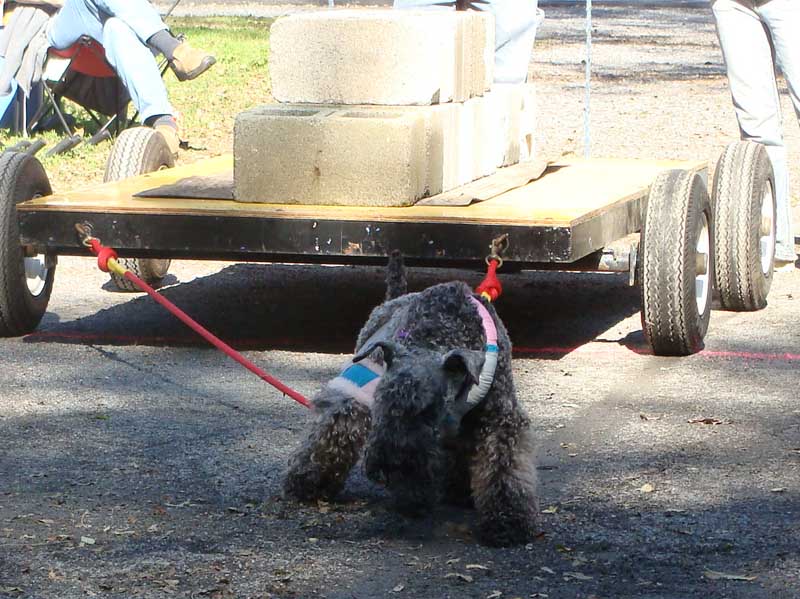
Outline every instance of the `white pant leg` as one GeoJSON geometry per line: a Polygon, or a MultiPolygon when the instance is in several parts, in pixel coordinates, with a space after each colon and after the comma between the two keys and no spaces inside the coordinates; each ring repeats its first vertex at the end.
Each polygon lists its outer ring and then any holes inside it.
{"type": "Polygon", "coordinates": [[[100,14],[98,8],[81,0],[66,0],[61,8],[48,25],[48,41],[52,47],[62,50],[67,48],[76,42],[81,36],[86,35],[100,42],[102,38],[102,22],[103,18],[100,14]]]}
{"type": "Polygon", "coordinates": [[[131,100],[138,111],[140,120],[144,123],[150,116],[174,114],[155,57],[149,48],[140,42],[137,35],[125,22],[117,18],[109,18],[104,22],[102,43],[108,60],[124,83],[131,96],[131,100]]]}
{"type": "Polygon", "coordinates": [[[780,105],[775,75],[774,57],[769,35],[760,15],[747,3],[730,0],[714,0],[712,7],[720,43],[725,61],[731,94],[742,138],[764,144],[770,157],[775,175],[777,211],[776,219],[777,231],[776,259],[793,259],[794,255],[790,220],[787,158],[783,140],[780,105]]]}
{"type": "MultiPolygon", "coordinates": [[[[757,8],[769,30],[774,47],[777,65],[786,82],[797,119],[800,121],[800,3],[795,0],[771,0],[757,8]]],[[[794,238],[790,200],[791,195],[788,191],[788,180],[786,202],[778,206],[778,222],[784,221],[788,223],[787,229],[778,232],[779,258],[794,259],[794,238]]]]}
{"type": "Polygon", "coordinates": [[[81,0],[66,0],[63,7],[48,26],[48,41],[54,47],[61,49],[69,47],[83,35],[87,35],[104,45],[107,58],[125,85],[143,123],[150,116],[175,113],[168,99],[166,89],[153,54],[143,41],[157,31],[167,28],[150,3],[143,0],[128,0],[124,2],[81,0]],[[123,19],[111,16],[108,11],[118,11],[125,14],[140,9],[141,14],[131,15],[138,31],[123,19]]]}
{"type": "MultiPolygon", "coordinates": [[[[498,83],[520,83],[526,80],[535,38],[536,31],[544,16],[543,12],[537,9],[537,0],[471,0],[471,9],[491,11],[495,18],[495,58],[494,81],[498,83]]],[[[456,0],[394,0],[394,8],[413,9],[433,8],[454,10],[456,0]]]]}
{"type": "Polygon", "coordinates": [[[151,36],[159,31],[168,29],[158,12],[148,0],[82,0],[88,5],[94,5],[109,16],[118,18],[125,22],[136,35],[142,43],[146,43],[151,36]]]}
{"type": "Polygon", "coordinates": [[[521,83],[526,82],[537,29],[544,17],[544,13],[537,8],[538,0],[472,0],[471,7],[476,10],[485,10],[491,12],[495,19],[495,60],[494,83],[521,83]]]}
{"type": "Polygon", "coordinates": [[[135,32],[141,43],[145,43],[157,31],[168,29],[151,3],[146,0],[67,0],[52,21],[48,32],[50,44],[58,49],[66,49],[83,35],[87,35],[100,42],[103,35],[103,25],[108,18],[119,17],[135,32]]]}
{"type": "Polygon", "coordinates": [[[774,45],[777,64],[787,83],[791,99],[798,119],[800,119],[800,4],[795,0],[771,0],[761,5],[758,9],[770,33],[774,45]]]}

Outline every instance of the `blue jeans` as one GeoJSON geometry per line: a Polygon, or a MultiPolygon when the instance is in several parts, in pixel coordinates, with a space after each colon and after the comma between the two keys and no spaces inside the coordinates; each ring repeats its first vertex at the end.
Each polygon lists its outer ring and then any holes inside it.
{"type": "Polygon", "coordinates": [[[167,28],[155,8],[147,0],[66,0],[63,6],[50,23],[48,29],[48,42],[57,49],[65,49],[77,41],[82,35],[86,35],[101,43],[105,49],[107,58],[125,85],[142,121],[152,116],[164,114],[174,114],[155,57],[145,43],[152,35],[167,28]]]}
{"type": "MultiPolygon", "coordinates": [[[[545,15],[537,7],[537,0],[472,0],[470,4],[471,9],[489,11],[495,16],[495,58],[494,79],[495,83],[520,83],[526,80],[537,28],[545,15]]],[[[394,0],[394,7],[405,9],[436,8],[452,10],[455,6],[455,0],[394,0]]]]}
{"type": "Polygon", "coordinates": [[[795,257],[786,150],[783,142],[781,109],[775,74],[776,67],[781,71],[786,81],[797,118],[800,119],[800,3],[796,0],[771,0],[757,4],[750,0],[714,0],[712,6],[726,67],[732,98],[742,137],[765,145],[771,160],[775,176],[777,211],[776,259],[795,261],[795,257]]]}

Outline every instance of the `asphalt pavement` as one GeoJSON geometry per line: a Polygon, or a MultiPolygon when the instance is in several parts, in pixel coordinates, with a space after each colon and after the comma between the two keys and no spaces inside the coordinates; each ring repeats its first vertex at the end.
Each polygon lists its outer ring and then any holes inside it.
{"type": "MultiPolygon", "coordinates": [[[[302,438],[307,411],[200,341],[144,296],[113,293],[89,259],[61,259],[50,309],[36,334],[0,342],[3,383],[0,395],[0,597],[394,597],[800,597],[797,537],[800,524],[800,406],[797,402],[800,332],[796,326],[799,271],[776,274],[768,308],[755,314],[714,311],[705,351],[688,359],[649,356],[642,338],[637,293],[621,275],[525,273],[503,276],[504,293],[497,305],[517,347],[514,368],[520,399],[533,420],[539,444],[543,534],[527,547],[493,550],[477,545],[470,532],[470,511],[443,508],[422,521],[407,521],[392,513],[384,494],[356,472],[340,502],[307,507],[284,502],[278,492],[287,454],[302,438]]],[[[307,396],[338,371],[367,312],[383,293],[381,269],[179,262],[165,294],[276,377],[307,396]]],[[[455,277],[477,284],[480,272],[415,271],[413,289],[455,277]]]]}

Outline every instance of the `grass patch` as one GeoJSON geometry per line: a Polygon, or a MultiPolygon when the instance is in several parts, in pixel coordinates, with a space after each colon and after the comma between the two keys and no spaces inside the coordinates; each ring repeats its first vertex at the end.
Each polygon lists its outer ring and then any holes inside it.
{"type": "MultiPolygon", "coordinates": [[[[238,113],[251,107],[271,101],[268,68],[269,44],[269,28],[274,20],[236,17],[173,18],[168,22],[174,32],[185,34],[192,45],[212,52],[217,57],[217,64],[199,78],[181,84],[169,70],[165,79],[171,103],[180,114],[183,138],[188,140],[193,149],[181,152],[178,163],[194,162],[199,159],[231,151],[234,119],[238,113]]],[[[55,191],[65,191],[94,184],[102,181],[106,160],[111,148],[110,141],[95,146],[81,145],[66,154],[47,158],[44,153],[60,139],[60,135],[49,132],[38,136],[48,142],[48,147],[36,154],[44,165],[55,191]]],[[[89,133],[96,129],[81,108],[67,101],[67,110],[77,118],[79,127],[89,133]]],[[[9,135],[7,130],[0,130],[0,146],[4,147],[16,144],[22,138],[9,135]]]]}

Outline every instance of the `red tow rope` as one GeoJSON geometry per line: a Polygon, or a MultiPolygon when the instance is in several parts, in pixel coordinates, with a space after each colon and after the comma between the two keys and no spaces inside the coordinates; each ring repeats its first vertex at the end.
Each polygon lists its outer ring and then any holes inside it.
{"type": "Polygon", "coordinates": [[[231,358],[283,393],[302,405],[308,408],[312,407],[310,403],[304,396],[285,385],[259,368],[238,352],[207,330],[137,276],[129,270],[123,267],[116,261],[117,255],[113,249],[103,246],[98,239],[90,236],[82,225],[76,225],[78,231],[82,238],[82,243],[92,251],[98,258],[98,267],[105,272],[113,272],[127,279],[151,297],[207,341],[231,358]]]}

